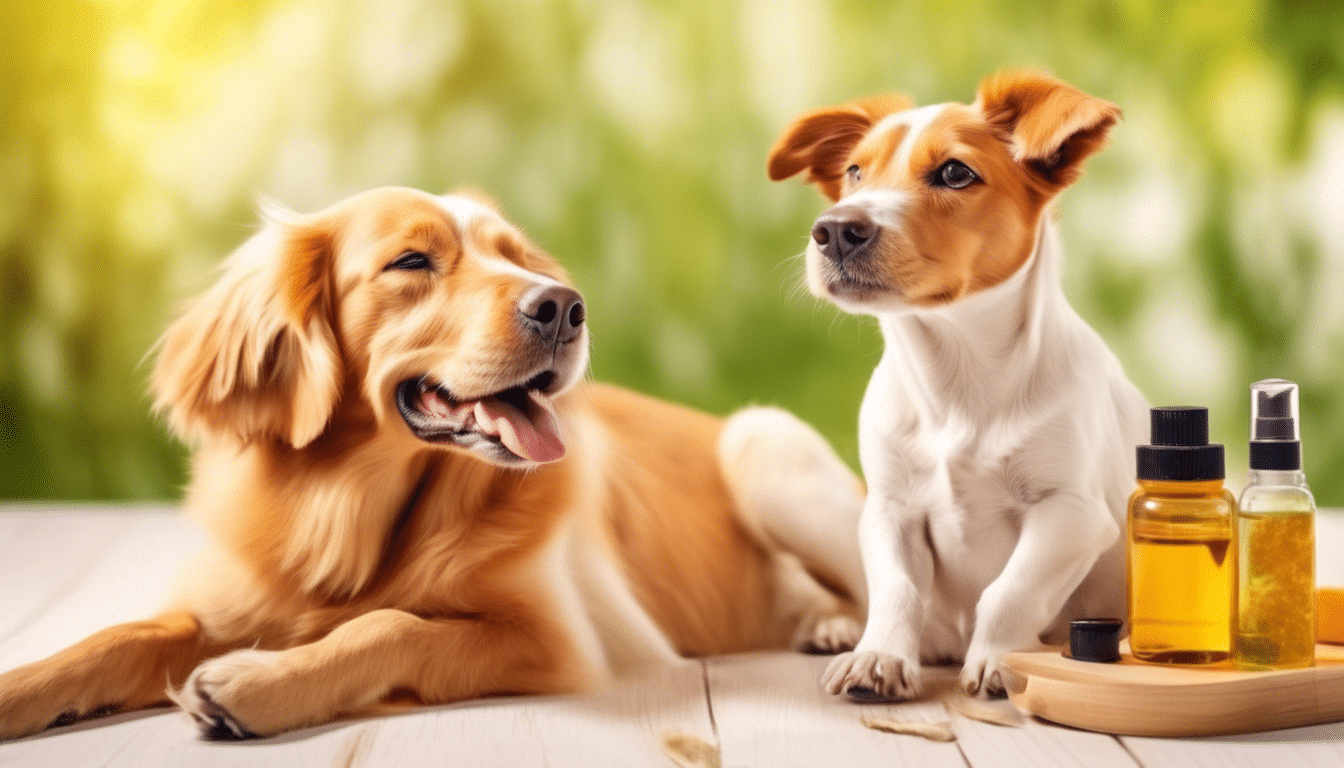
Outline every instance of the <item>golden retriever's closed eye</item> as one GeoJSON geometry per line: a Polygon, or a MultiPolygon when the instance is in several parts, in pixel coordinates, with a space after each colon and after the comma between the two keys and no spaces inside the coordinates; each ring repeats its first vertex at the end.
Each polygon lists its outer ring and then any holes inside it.
{"type": "Polygon", "coordinates": [[[584,379],[588,356],[587,307],[562,268],[479,197],[380,188],[308,216],[277,211],[227,260],[217,284],[189,306],[161,340],[151,387],[172,428],[196,447],[185,507],[212,531],[212,545],[188,571],[177,602],[153,620],[110,628],[46,660],[0,675],[0,739],[32,733],[55,721],[176,700],[212,738],[265,735],[376,707],[393,697],[435,703],[493,694],[574,691],[636,666],[700,654],[791,644],[833,651],[849,646],[860,632],[854,602],[865,597],[854,535],[861,489],[816,432],[780,410],[755,408],[721,420],[584,379]]]}

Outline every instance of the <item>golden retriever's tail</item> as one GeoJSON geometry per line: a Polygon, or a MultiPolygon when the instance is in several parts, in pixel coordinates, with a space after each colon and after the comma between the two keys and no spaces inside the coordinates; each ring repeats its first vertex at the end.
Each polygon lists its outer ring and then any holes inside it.
{"type": "Polygon", "coordinates": [[[863,485],[819,433],[786,410],[772,407],[750,407],[733,414],[725,425],[718,445],[721,469],[744,525],[768,546],[783,548],[798,557],[810,573],[830,586],[846,593],[861,609],[866,606],[866,590],[858,544],[858,522],[864,499],[863,485]]]}

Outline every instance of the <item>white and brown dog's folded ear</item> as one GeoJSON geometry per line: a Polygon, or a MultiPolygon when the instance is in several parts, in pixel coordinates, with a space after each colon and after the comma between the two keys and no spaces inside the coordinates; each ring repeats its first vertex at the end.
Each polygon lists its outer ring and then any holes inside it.
{"type": "Polygon", "coordinates": [[[884,117],[911,108],[914,104],[908,97],[898,94],[885,94],[858,99],[838,105],[810,111],[796,119],[784,132],[770,151],[768,165],[769,177],[776,182],[805,171],[809,172],[805,181],[815,184],[822,193],[833,200],[839,199],[848,156],[853,149],[875,124],[884,117]]]}
{"type": "Polygon", "coordinates": [[[1009,134],[1015,160],[1026,165],[1037,173],[1050,193],[1074,183],[1080,173],[1082,162],[1104,146],[1107,134],[1122,116],[1119,107],[1105,100],[1091,96],[1043,71],[1028,69],[1014,69],[999,72],[985,79],[979,87],[976,104],[988,122],[1001,128],[1009,134]]]}

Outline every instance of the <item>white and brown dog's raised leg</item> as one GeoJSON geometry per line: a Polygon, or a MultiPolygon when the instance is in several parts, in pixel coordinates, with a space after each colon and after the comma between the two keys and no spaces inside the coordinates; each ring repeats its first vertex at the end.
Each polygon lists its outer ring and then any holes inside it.
{"type": "Polygon", "coordinates": [[[1027,509],[1022,521],[1022,530],[1015,549],[999,576],[983,591],[976,607],[976,623],[959,681],[968,694],[983,693],[994,696],[1005,693],[998,662],[1004,653],[1037,645],[1041,631],[1051,623],[1101,555],[1116,542],[1120,530],[1102,498],[1089,498],[1070,491],[1059,491],[1027,509]]]}

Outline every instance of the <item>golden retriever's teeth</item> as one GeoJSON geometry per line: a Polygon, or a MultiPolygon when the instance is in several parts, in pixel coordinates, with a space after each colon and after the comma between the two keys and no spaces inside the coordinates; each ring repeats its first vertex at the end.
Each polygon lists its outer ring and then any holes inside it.
{"type": "Polygon", "coordinates": [[[498,436],[499,432],[494,419],[489,416],[482,402],[478,401],[474,406],[473,412],[478,430],[484,433],[498,436]]]}
{"type": "Polygon", "coordinates": [[[437,389],[424,388],[421,393],[420,400],[421,409],[427,414],[434,417],[447,419],[453,417],[453,409],[442,397],[437,389]]]}

